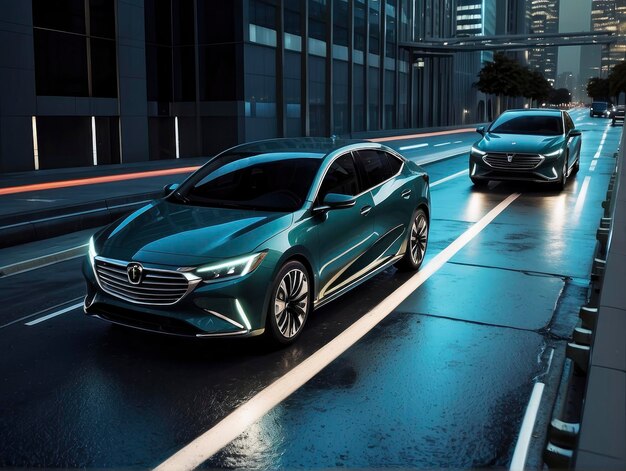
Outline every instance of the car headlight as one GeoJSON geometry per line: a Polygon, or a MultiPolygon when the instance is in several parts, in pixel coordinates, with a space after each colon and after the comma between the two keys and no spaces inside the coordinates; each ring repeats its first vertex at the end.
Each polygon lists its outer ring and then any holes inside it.
{"type": "Polygon", "coordinates": [[[560,155],[563,151],[563,149],[561,148],[557,150],[549,153],[543,154],[541,154],[545,157],[556,157],[560,155]]]}
{"type": "Polygon", "coordinates": [[[95,256],[96,258],[97,254],[95,247],[95,243],[92,235],[89,241],[88,252],[89,259],[92,265],[94,264],[95,256]]]}
{"type": "Polygon", "coordinates": [[[487,154],[488,153],[481,150],[476,148],[477,147],[472,146],[470,152],[473,155],[481,157],[487,154]]]}
{"type": "Polygon", "coordinates": [[[227,261],[209,265],[202,266],[196,269],[196,273],[202,277],[207,282],[227,280],[243,276],[255,270],[260,264],[267,254],[267,252],[262,252],[227,261]]]}

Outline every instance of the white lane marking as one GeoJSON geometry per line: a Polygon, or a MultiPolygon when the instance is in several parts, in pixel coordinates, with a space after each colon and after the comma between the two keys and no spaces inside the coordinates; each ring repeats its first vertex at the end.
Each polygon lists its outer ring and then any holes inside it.
{"type": "Polygon", "coordinates": [[[422,144],[418,144],[412,145],[399,147],[400,152],[401,151],[415,149],[419,148],[426,147],[430,144],[426,143],[420,143],[422,144]]]}
{"type": "Polygon", "coordinates": [[[443,143],[439,143],[434,145],[434,147],[438,147],[448,145],[452,143],[450,142],[445,142],[443,143]]]}
{"type": "Polygon", "coordinates": [[[593,157],[593,159],[595,159],[599,158],[601,153],[602,147],[603,147],[606,140],[606,137],[609,131],[609,125],[607,125],[606,128],[605,132],[603,134],[598,148],[597,151],[593,157]]]}
{"type": "Polygon", "coordinates": [[[512,471],[523,471],[525,468],[528,451],[537,415],[545,385],[537,381],[534,386],[526,411],[518,439],[509,469],[512,471]]]}
{"type": "Polygon", "coordinates": [[[430,186],[431,188],[440,184],[458,177],[469,173],[469,168],[464,170],[456,173],[436,181],[431,183],[430,186]]]}
{"type": "Polygon", "coordinates": [[[580,214],[585,201],[587,192],[591,177],[586,175],[583,182],[579,193],[576,201],[574,210],[575,214],[580,214]]]}
{"type": "Polygon", "coordinates": [[[512,193],[462,234],[452,243],[437,255],[425,266],[391,294],[339,335],[236,409],[218,423],[155,468],[156,471],[175,470],[190,470],[197,467],[228,444],[276,406],[297,390],[369,332],[393,311],[403,301],[435,273],[521,195],[520,193],[512,193]]]}
{"type": "Polygon", "coordinates": [[[589,169],[590,171],[594,171],[597,165],[598,160],[597,159],[593,159],[591,163],[589,169]]]}
{"type": "Polygon", "coordinates": [[[39,318],[29,322],[25,323],[26,326],[32,326],[38,324],[47,320],[58,316],[74,310],[78,308],[83,306],[83,302],[75,304],[60,310],[39,318]]]}
{"type": "Polygon", "coordinates": [[[457,144],[462,143],[464,142],[460,140],[458,141],[454,141],[453,144],[457,144]]]}
{"type": "Polygon", "coordinates": [[[15,275],[65,261],[82,256],[88,251],[85,250],[89,244],[81,245],[60,251],[8,265],[0,268],[0,276],[5,277],[15,275]],[[38,260],[42,264],[37,264],[38,260]],[[19,268],[25,266],[28,268],[19,268]]]}
{"type": "Polygon", "coordinates": [[[0,329],[2,329],[25,320],[39,315],[43,313],[67,304],[84,298],[82,296],[81,297],[75,298],[71,300],[43,309],[33,314],[30,314],[14,320],[5,324],[0,325],[0,329]]]}

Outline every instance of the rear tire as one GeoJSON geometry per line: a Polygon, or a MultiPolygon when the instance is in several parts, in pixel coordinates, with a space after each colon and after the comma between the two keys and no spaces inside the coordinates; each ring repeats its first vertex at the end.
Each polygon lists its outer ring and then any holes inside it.
{"type": "Polygon", "coordinates": [[[406,250],[403,256],[395,265],[398,270],[403,271],[417,271],[423,262],[428,242],[429,226],[429,222],[424,209],[418,208],[413,214],[407,236],[406,250]]]}
{"type": "Polygon", "coordinates": [[[286,346],[294,342],[301,334],[312,306],[312,285],[308,271],[302,263],[294,260],[286,263],[277,274],[271,290],[266,322],[265,336],[268,343],[277,347],[286,346]]]}

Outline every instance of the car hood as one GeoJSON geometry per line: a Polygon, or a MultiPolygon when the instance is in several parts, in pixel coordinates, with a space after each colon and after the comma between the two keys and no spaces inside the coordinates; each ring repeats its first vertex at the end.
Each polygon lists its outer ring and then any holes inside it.
{"type": "Polygon", "coordinates": [[[563,144],[564,140],[564,136],[538,136],[515,134],[507,134],[487,133],[483,139],[478,144],[479,149],[486,152],[504,152],[527,153],[546,153],[563,144]]]}
{"type": "Polygon", "coordinates": [[[292,213],[265,212],[259,211],[201,207],[171,203],[165,200],[159,200],[145,206],[113,224],[96,237],[98,255],[109,258],[125,260],[134,260],[159,264],[184,266],[237,256],[251,252],[261,244],[289,227],[293,218],[292,213]]]}

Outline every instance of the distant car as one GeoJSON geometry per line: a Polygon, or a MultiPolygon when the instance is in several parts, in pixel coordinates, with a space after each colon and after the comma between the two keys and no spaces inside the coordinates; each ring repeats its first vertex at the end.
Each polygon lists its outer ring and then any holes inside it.
{"type": "Polygon", "coordinates": [[[595,101],[591,103],[590,112],[590,117],[600,116],[601,117],[606,117],[609,111],[610,106],[609,103],[602,101],[595,101]]]}
{"type": "Polygon", "coordinates": [[[566,111],[542,109],[506,110],[487,129],[480,127],[476,129],[483,137],[471,147],[469,159],[469,171],[472,182],[477,186],[485,185],[491,180],[517,180],[551,184],[560,190],[564,188],[568,177],[578,171],[580,158],[581,132],[575,128],[573,121],[566,111]]]}
{"type": "Polygon", "coordinates": [[[615,125],[616,121],[620,121],[624,122],[626,106],[624,105],[618,105],[611,113],[612,125],[615,125]]]}
{"type": "Polygon", "coordinates": [[[213,158],[179,185],[166,185],[164,198],[154,201],[100,231],[91,239],[83,270],[88,285],[84,308],[87,315],[142,330],[192,337],[247,337],[264,334],[277,345],[289,344],[299,336],[310,312],[343,294],[393,264],[404,270],[417,270],[424,259],[428,236],[430,207],[428,176],[420,167],[389,148],[377,143],[326,139],[304,138],[270,140],[236,146],[213,158]]]}

